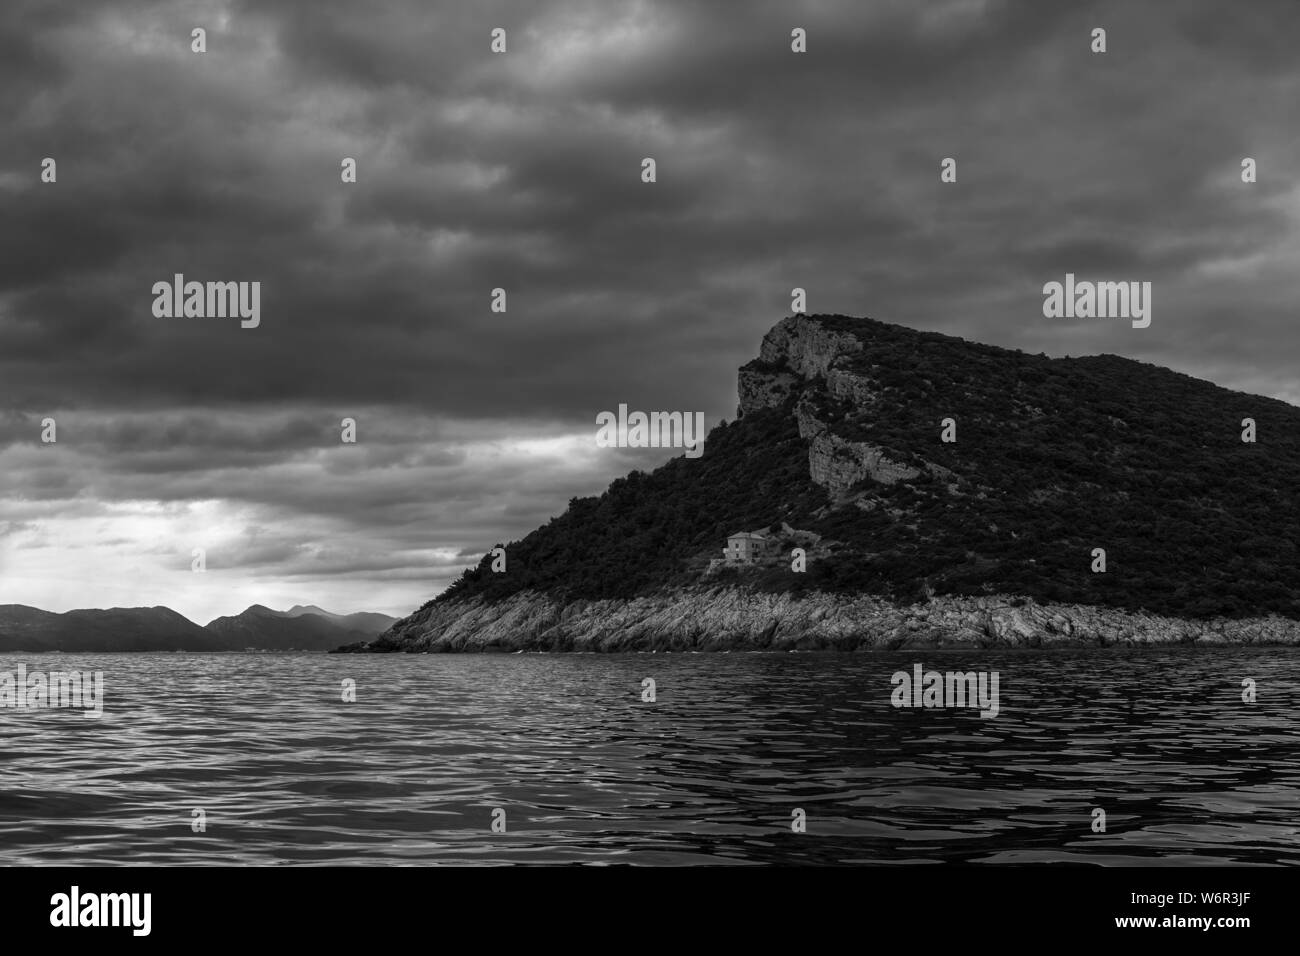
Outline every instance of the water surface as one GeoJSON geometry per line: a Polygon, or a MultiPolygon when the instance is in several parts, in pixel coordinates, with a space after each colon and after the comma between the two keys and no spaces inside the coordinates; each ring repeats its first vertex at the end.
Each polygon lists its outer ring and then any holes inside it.
{"type": "Polygon", "coordinates": [[[526,655],[115,654],[0,655],[0,670],[101,670],[106,678],[105,714],[97,722],[67,710],[0,710],[0,862],[7,864],[315,864],[388,863],[885,864],[1074,862],[1105,865],[1300,864],[1300,652],[1292,648],[917,653],[526,655]],[[916,663],[938,670],[998,670],[1001,713],[985,720],[974,710],[893,708],[890,675],[916,663]],[[1256,680],[1258,701],[1243,704],[1241,681],[1256,680]],[[505,810],[506,833],[490,832],[494,807],[505,810]],[[807,833],[790,831],[795,808],[806,811],[807,833]],[[645,676],[656,680],[656,702],[641,701],[645,676]],[[1106,812],[1106,833],[1092,832],[1094,807],[1106,812]],[[356,681],[356,703],[341,701],[344,679],[356,681]],[[206,833],[192,831],[195,808],[206,814],[206,833]]]}

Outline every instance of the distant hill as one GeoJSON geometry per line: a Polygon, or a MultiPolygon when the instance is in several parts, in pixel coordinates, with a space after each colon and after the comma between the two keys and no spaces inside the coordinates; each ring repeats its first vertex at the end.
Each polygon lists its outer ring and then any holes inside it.
{"type": "MultiPolygon", "coordinates": [[[[1010,602],[1105,609],[1106,628],[1127,634],[1124,613],[1161,615],[1171,636],[1178,620],[1300,618],[1300,408],[1115,355],[1053,359],[861,318],[799,315],[783,319],[764,337],[758,357],[739,369],[737,419],[711,430],[699,460],[676,457],[650,473],[634,471],[597,497],[574,498],[564,513],[507,547],[508,573],[493,573],[489,554],[440,595],[375,642],[376,650],[473,646],[499,606],[505,646],[566,647],[602,629],[599,620],[577,623],[598,600],[601,615],[641,615],[665,602],[665,633],[654,637],[689,647],[705,613],[723,614],[704,591],[726,589],[736,614],[735,644],[789,631],[850,633],[855,625],[833,607],[870,598],[905,608],[949,598],[958,605],[1010,602]],[[709,569],[731,533],[784,526],[817,536],[819,552],[801,574],[789,566],[709,569]],[[817,597],[826,610],[810,624],[799,599],[817,597]],[[1092,573],[1093,550],[1105,550],[1106,573],[1092,573]],[[1245,418],[1255,421],[1256,443],[1241,440],[1245,418]],[[955,427],[955,443],[941,440],[946,419],[955,427]]],[[[1061,610],[1062,626],[1097,615],[1061,610]]]]}
{"type": "Polygon", "coordinates": [[[0,605],[0,651],[168,651],[172,650],[209,651],[228,649],[221,638],[167,607],[94,609],[74,610],[59,614],[21,605],[0,605]]]}
{"type": "Polygon", "coordinates": [[[374,636],[386,629],[396,619],[380,614],[361,613],[347,616],[331,614],[313,606],[296,606],[288,612],[275,611],[260,605],[253,605],[239,615],[217,618],[206,625],[205,629],[236,649],[252,648],[270,650],[328,650],[347,642],[374,636]]]}
{"type": "Polygon", "coordinates": [[[376,612],[359,612],[347,615],[340,615],[328,612],[314,605],[308,606],[296,605],[284,614],[290,617],[299,617],[305,615],[315,615],[330,621],[347,630],[352,630],[375,634],[381,633],[398,620],[394,617],[376,612]]]}
{"type": "Polygon", "coordinates": [[[351,615],[333,615],[316,608],[296,607],[289,612],[277,612],[256,604],[238,616],[218,618],[204,628],[167,607],[87,609],[56,613],[22,605],[0,605],[0,651],[49,652],[211,651],[274,650],[328,650],[342,643],[373,637],[388,627],[395,619],[385,615],[365,612],[351,615]]]}

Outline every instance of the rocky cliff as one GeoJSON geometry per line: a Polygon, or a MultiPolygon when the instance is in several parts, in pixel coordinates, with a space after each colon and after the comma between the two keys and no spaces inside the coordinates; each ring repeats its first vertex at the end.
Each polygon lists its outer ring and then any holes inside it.
{"type": "Polygon", "coordinates": [[[1031,600],[1001,596],[941,599],[904,606],[872,598],[822,594],[797,597],[786,594],[759,594],[735,588],[677,591],[631,599],[563,601],[537,592],[520,593],[500,602],[471,601],[430,605],[404,620],[372,642],[342,648],[344,652],[626,651],[815,650],[859,651],[941,647],[1022,648],[1258,644],[1300,644],[1300,621],[1271,616],[1251,619],[1197,621],[1078,605],[1039,605],[1031,600]]]}
{"type": "Polygon", "coordinates": [[[833,332],[801,315],[783,319],[763,338],[759,361],[742,368],[739,381],[740,409],[742,413],[784,406],[795,394],[801,395],[793,408],[800,436],[808,442],[809,477],[837,498],[865,479],[885,485],[918,477],[925,471],[940,477],[951,477],[951,472],[928,461],[918,468],[891,459],[885,449],[869,442],[850,441],[836,434],[819,409],[823,397],[852,407],[860,414],[872,410],[878,403],[880,387],[866,375],[849,370],[848,363],[860,357],[864,345],[851,334],[833,332]],[[824,388],[799,390],[799,383],[819,382],[824,388]]]}

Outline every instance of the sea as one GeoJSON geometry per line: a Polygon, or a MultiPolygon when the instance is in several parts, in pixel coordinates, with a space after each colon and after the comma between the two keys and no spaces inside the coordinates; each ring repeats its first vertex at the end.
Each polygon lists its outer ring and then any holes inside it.
{"type": "Polygon", "coordinates": [[[870,653],[746,653],[329,655],[308,653],[0,654],[0,671],[99,671],[104,679],[103,715],[87,719],[79,709],[0,708],[0,864],[121,865],[464,865],[519,864],[754,865],[789,864],[919,866],[938,864],[1300,865],[1300,649],[1191,647],[994,652],[925,650],[870,653]],[[998,674],[997,715],[969,706],[897,707],[899,680],[919,665],[926,671],[998,674]]]}

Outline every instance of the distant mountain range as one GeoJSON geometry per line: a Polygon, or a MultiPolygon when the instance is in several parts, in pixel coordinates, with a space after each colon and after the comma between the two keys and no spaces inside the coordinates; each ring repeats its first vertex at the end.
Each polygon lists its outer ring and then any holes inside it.
{"type": "Polygon", "coordinates": [[[297,606],[284,613],[258,605],[253,605],[237,616],[221,617],[207,623],[205,630],[231,649],[255,648],[261,650],[329,650],[348,640],[356,640],[375,636],[387,629],[397,619],[377,613],[358,613],[344,616],[330,613],[313,606],[297,606]],[[348,635],[364,635],[360,639],[348,635]]]}
{"type": "Polygon", "coordinates": [[[220,617],[202,627],[167,607],[87,609],[56,613],[22,605],[0,605],[0,651],[57,651],[76,652],[298,650],[321,651],[375,636],[387,629],[397,619],[378,613],[333,614],[314,606],[296,606],[282,613],[256,604],[237,616],[220,617]]]}

